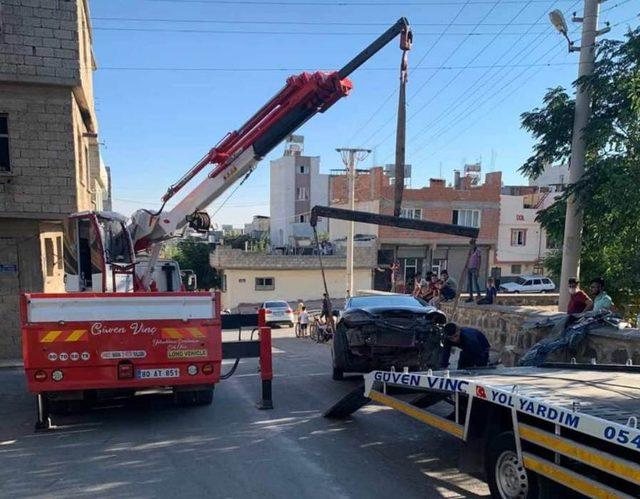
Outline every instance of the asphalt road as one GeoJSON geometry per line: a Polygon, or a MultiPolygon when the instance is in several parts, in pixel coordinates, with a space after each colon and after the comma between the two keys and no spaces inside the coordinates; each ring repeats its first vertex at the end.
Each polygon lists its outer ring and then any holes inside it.
{"type": "Polygon", "coordinates": [[[488,489],[484,483],[455,469],[460,442],[383,406],[369,406],[347,421],[337,422],[323,419],[322,412],[357,384],[357,378],[338,383],[331,380],[329,347],[294,338],[290,329],[274,330],[274,411],[260,411],[255,408],[259,383],[255,360],[242,361],[235,376],[217,386],[213,406],[193,408],[175,408],[167,395],[143,395],[124,405],[94,407],[83,412],[56,418],[57,430],[49,433],[33,433],[34,400],[26,391],[21,370],[0,369],[0,497],[123,497],[318,498],[335,497],[376,498],[487,497],[488,489]]]}

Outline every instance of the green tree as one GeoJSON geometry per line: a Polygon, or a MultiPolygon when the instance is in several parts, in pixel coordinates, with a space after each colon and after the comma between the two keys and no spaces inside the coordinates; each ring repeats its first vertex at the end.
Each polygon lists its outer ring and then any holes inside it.
{"type": "MultiPolygon", "coordinates": [[[[584,178],[579,182],[570,186],[554,204],[539,214],[538,219],[553,240],[562,241],[567,196],[573,192],[584,211],[584,226],[582,238],[581,271],[582,280],[586,281],[596,276],[604,277],[617,304],[627,307],[626,312],[631,313],[640,300],[640,27],[628,32],[623,40],[605,40],[599,45],[594,74],[576,81],[574,86],[583,85],[590,87],[592,92],[592,113],[588,125],[583,131],[587,145],[584,178]]],[[[548,164],[569,161],[575,102],[563,87],[548,90],[541,107],[522,114],[522,125],[536,140],[532,154],[519,170],[530,178],[537,178],[548,164]]],[[[545,261],[557,277],[560,273],[561,255],[554,253],[545,261]]]]}
{"type": "Polygon", "coordinates": [[[186,239],[179,242],[169,256],[171,258],[177,261],[181,269],[185,270],[189,269],[194,271],[197,277],[199,289],[220,288],[220,277],[214,268],[211,267],[209,258],[210,250],[208,243],[192,239],[186,239]]]}

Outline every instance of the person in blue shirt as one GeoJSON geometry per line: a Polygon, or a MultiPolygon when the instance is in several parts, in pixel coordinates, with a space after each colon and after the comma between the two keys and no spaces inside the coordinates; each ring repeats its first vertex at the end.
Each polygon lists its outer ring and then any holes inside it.
{"type": "Polygon", "coordinates": [[[485,297],[477,301],[477,304],[483,305],[484,304],[494,304],[497,294],[497,289],[495,285],[495,281],[493,277],[489,277],[487,280],[487,284],[486,293],[485,297]]]}
{"type": "Polygon", "coordinates": [[[449,360],[452,346],[456,346],[461,349],[458,365],[459,369],[488,366],[490,345],[485,335],[477,329],[465,327],[461,327],[451,321],[444,326],[444,334],[445,342],[444,347],[441,353],[440,364],[441,369],[449,367],[449,360]]]}

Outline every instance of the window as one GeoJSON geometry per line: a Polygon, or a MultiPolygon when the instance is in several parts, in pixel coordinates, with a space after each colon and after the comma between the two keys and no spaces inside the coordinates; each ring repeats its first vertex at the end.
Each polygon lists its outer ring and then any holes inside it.
{"type": "Polygon", "coordinates": [[[307,223],[309,220],[309,215],[299,215],[298,218],[299,222],[302,223],[307,223]]]}
{"type": "Polygon", "coordinates": [[[519,264],[514,264],[512,265],[511,266],[511,274],[521,274],[522,270],[522,266],[519,264]]]}
{"type": "Polygon", "coordinates": [[[45,253],[46,276],[51,277],[54,275],[55,261],[54,250],[53,239],[49,238],[44,238],[45,253]]]}
{"type": "Polygon", "coordinates": [[[534,285],[539,285],[541,284],[541,280],[539,279],[534,279],[533,282],[534,285]]]}
{"type": "Polygon", "coordinates": [[[309,199],[309,192],[307,188],[305,187],[300,187],[296,189],[296,199],[299,201],[305,201],[309,199]]]}
{"type": "Polygon", "coordinates": [[[462,210],[453,210],[452,224],[458,225],[479,228],[480,226],[480,210],[464,209],[462,210]]]}
{"type": "Polygon", "coordinates": [[[298,173],[301,174],[307,174],[309,173],[309,169],[308,166],[304,165],[299,165],[298,168],[298,173]]]}
{"type": "Polygon", "coordinates": [[[87,181],[87,185],[90,191],[91,190],[92,190],[90,173],[89,168],[89,158],[88,149],[85,145],[84,150],[84,168],[85,170],[84,177],[87,181]]]}
{"type": "Polygon", "coordinates": [[[561,245],[558,242],[558,241],[546,234],[546,249],[560,249],[561,245]]]}
{"type": "Polygon", "coordinates": [[[272,277],[255,277],[255,290],[260,291],[266,291],[275,289],[275,279],[272,277]]]}
{"type": "Polygon", "coordinates": [[[84,167],[85,162],[83,156],[84,149],[82,145],[82,139],[79,134],[77,138],[78,146],[78,173],[80,180],[81,185],[86,185],[86,176],[85,178],[86,171],[84,167]]]}
{"type": "Polygon", "coordinates": [[[526,246],[526,229],[511,229],[511,246],[526,246]]]}
{"type": "Polygon", "coordinates": [[[8,127],[8,120],[7,116],[0,115],[0,172],[9,172],[11,168],[10,167],[9,144],[8,127]]]}
{"type": "Polygon", "coordinates": [[[64,263],[63,252],[62,239],[61,235],[56,238],[56,256],[57,268],[60,270],[64,270],[64,263]]]}
{"type": "Polygon", "coordinates": [[[401,218],[417,219],[421,219],[422,217],[422,210],[419,208],[402,208],[401,211],[401,218]]]}
{"type": "Polygon", "coordinates": [[[544,278],[543,280],[542,278],[542,283],[546,285],[549,285],[553,283],[548,278],[544,278]]]}

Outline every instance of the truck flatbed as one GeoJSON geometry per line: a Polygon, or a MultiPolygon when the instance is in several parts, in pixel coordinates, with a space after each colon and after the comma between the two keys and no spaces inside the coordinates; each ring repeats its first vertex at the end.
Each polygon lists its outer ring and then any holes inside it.
{"type": "Polygon", "coordinates": [[[631,417],[640,417],[640,369],[636,372],[613,371],[590,369],[586,368],[576,369],[557,367],[537,367],[499,368],[486,371],[451,371],[450,377],[460,377],[510,392],[515,391],[520,395],[544,401],[551,405],[605,419],[625,426],[631,417]]]}
{"type": "Polygon", "coordinates": [[[460,454],[467,471],[484,471],[493,497],[516,498],[560,497],[569,489],[590,497],[640,497],[640,368],[636,366],[613,366],[566,364],[548,364],[541,367],[485,368],[471,370],[418,372],[374,371],[364,376],[364,390],[349,394],[326,413],[327,417],[345,417],[372,400],[461,439],[466,450],[460,454]]]}

